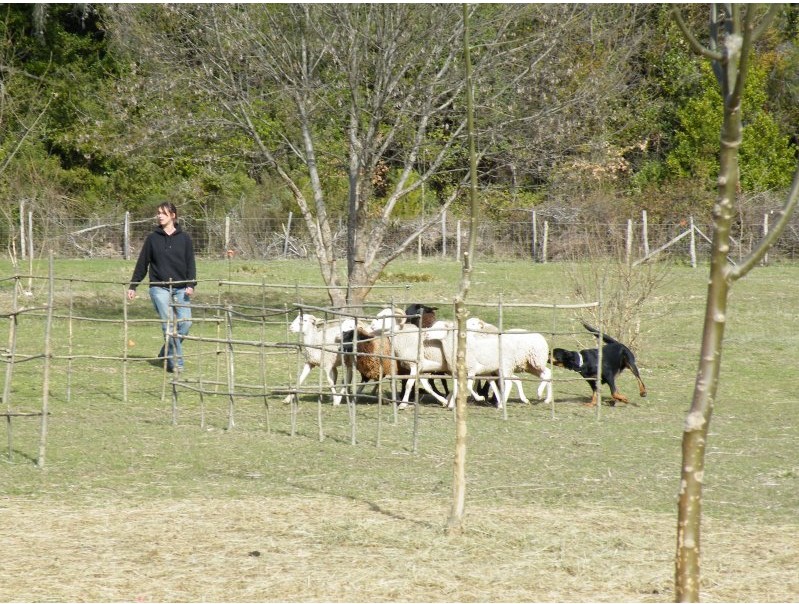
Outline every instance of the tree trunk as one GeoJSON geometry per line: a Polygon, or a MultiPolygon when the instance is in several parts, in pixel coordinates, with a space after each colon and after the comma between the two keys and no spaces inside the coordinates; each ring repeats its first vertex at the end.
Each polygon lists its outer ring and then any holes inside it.
{"type": "Polygon", "coordinates": [[[714,230],[710,276],[699,366],[692,404],[685,423],[682,448],[683,455],[678,510],[678,547],[676,567],[677,601],[698,601],[700,558],[700,535],[702,500],[702,489],[705,467],[705,454],[709,425],[717,391],[726,318],[729,287],[727,272],[727,262],[737,180],[737,153],[740,136],[740,111],[735,111],[725,123],[722,146],[719,200],[714,212],[714,230]]]}
{"type": "Polygon", "coordinates": [[[460,290],[455,302],[458,334],[457,344],[456,367],[458,385],[455,413],[456,417],[456,439],[453,472],[453,500],[447,527],[449,534],[460,534],[463,530],[463,517],[465,506],[467,435],[468,431],[466,418],[467,408],[466,403],[468,392],[467,385],[466,354],[466,320],[469,313],[464,303],[469,290],[475,244],[478,207],[477,200],[477,157],[475,145],[473,114],[474,105],[469,33],[469,5],[463,4],[464,32],[464,55],[467,103],[467,127],[469,146],[470,168],[470,225],[468,250],[463,259],[463,269],[460,290]]]}
{"type": "Polygon", "coordinates": [[[687,29],[677,10],[674,15],[687,40],[697,52],[711,60],[722,92],[724,117],[721,135],[720,168],[718,182],[718,200],[714,209],[710,275],[699,365],[692,403],[685,422],[682,445],[682,462],[678,509],[677,546],[675,570],[675,595],[678,602],[699,602],[701,558],[700,537],[701,530],[702,489],[705,472],[705,455],[710,422],[717,393],[730,285],[754,267],[779,236],[796,205],[799,187],[799,170],[795,175],[794,184],[779,222],[779,233],[767,235],[739,267],[731,267],[727,262],[739,183],[738,152],[742,135],[742,99],[749,61],[754,42],[764,31],[779,10],[772,7],[755,28],[755,6],[744,9],[736,5],[714,5],[711,10],[711,25],[710,48],[703,47],[687,29]]]}

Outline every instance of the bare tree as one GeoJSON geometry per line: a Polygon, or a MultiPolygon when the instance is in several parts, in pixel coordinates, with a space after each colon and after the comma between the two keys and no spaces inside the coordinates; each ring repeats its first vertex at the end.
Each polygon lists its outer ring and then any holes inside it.
{"type": "MultiPolygon", "coordinates": [[[[463,101],[462,52],[463,23],[458,5],[366,4],[246,5],[117,6],[112,10],[117,36],[150,59],[146,69],[153,77],[152,91],[179,96],[185,110],[164,109],[162,126],[155,132],[172,133],[180,117],[200,135],[215,132],[237,132],[230,153],[248,159],[254,172],[268,170],[289,190],[303,217],[333,304],[360,305],[385,266],[409,247],[462,194],[468,175],[464,149],[466,120],[463,101]],[[403,241],[390,247],[385,241],[394,214],[426,184],[437,192],[437,212],[428,215],[403,241]],[[336,218],[346,215],[346,267],[340,266],[336,218]]],[[[562,40],[591,25],[591,13],[581,9],[560,10],[542,5],[472,5],[474,86],[482,92],[476,114],[482,155],[499,142],[511,123],[530,125],[575,105],[566,98],[555,105],[532,107],[512,100],[521,90],[534,97],[554,51],[567,53],[562,40]]]]}
{"type": "Polygon", "coordinates": [[[705,469],[705,453],[710,421],[717,392],[729,293],[732,284],[747,274],[761,259],[782,233],[799,199],[799,169],[795,174],[792,186],[775,227],[740,265],[732,266],[727,259],[730,248],[730,231],[736,212],[736,201],[739,189],[738,151],[742,136],[742,98],[747,72],[757,39],[761,37],[782,7],[773,4],[764,15],[761,7],[724,4],[711,6],[709,46],[703,46],[689,30],[677,9],[674,17],[694,50],[711,62],[721,89],[724,104],[717,200],[713,213],[713,230],[710,275],[699,365],[692,403],[685,422],[682,445],[682,463],[679,495],[675,586],[677,601],[698,601],[700,585],[700,538],[703,480],[705,469]]]}
{"type": "MultiPolygon", "coordinates": [[[[459,385],[465,385],[467,380],[466,359],[466,321],[468,313],[465,302],[469,291],[478,220],[477,161],[474,120],[474,89],[472,79],[472,73],[469,7],[464,3],[463,8],[464,36],[464,62],[466,90],[467,120],[467,131],[469,154],[469,187],[470,209],[469,234],[467,251],[464,255],[460,290],[455,301],[457,325],[456,374],[459,385]]],[[[467,389],[462,386],[457,390],[455,411],[456,421],[456,434],[453,470],[453,497],[451,509],[446,528],[450,534],[457,534],[463,531],[463,516],[465,509],[466,483],[467,425],[466,417],[467,411],[467,389]]]]}

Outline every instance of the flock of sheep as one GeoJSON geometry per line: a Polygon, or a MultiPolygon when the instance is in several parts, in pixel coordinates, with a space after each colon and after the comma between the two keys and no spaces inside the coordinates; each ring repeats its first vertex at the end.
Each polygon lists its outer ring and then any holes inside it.
{"type": "MultiPolygon", "coordinates": [[[[332,392],[334,406],[340,403],[357,369],[361,378],[360,395],[366,383],[380,384],[384,378],[398,377],[403,380],[400,408],[406,408],[417,379],[423,389],[443,405],[453,409],[459,386],[456,377],[457,328],[455,322],[435,319],[435,308],[419,304],[412,304],[403,311],[395,308],[384,308],[370,322],[348,318],[322,319],[301,311],[290,325],[290,331],[298,334],[305,362],[297,378],[297,388],[301,385],[315,366],[320,368],[332,392]],[[452,379],[453,387],[450,393],[445,383],[443,396],[429,381],[429,374],[452,379]],[[346,371],[344,386],[337,391],[338,368],[343,365],[346,371]]],[[[476,400],[485,400],[486,389],[490,389],[499,408],[506,404],[515,383],[522,402],[528,402],[516,372],[527,372],[542,379],[537,392],[540,400],[546,391],[546,402],[552,402],[552,377],[549,365],[549,345],[542,335],[524,330],[499,331],[496,327],[473,317],[466,321],[466,358],[467,388],[476,400]],[[474,388],[477,379],[487,380],[482,388],[474,388]]],[[[293,394],[289,394],[285,400],[290,403],[293,394]]]]}

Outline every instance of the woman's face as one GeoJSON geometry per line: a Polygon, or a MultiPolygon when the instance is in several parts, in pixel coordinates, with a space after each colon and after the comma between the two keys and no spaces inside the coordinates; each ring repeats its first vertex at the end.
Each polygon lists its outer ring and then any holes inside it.
{"type": "Polygon", "coordinates": [[[174,223],[175,215],[165,208],[159,207],[157,210],[157,219],[158,223],[162,228],[167,227],[174,223]]]}

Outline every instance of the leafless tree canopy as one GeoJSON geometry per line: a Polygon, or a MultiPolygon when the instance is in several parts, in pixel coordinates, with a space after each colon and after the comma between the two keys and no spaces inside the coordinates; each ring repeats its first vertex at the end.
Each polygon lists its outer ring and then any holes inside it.
{"type": "MultiPolygon", "coordinates": [[[[160,116],[160,132],[177,136],[189,126],[208,138],[209,152],[245,160],[255,174],[270,172],[290,192],[301,212],[325,281],[336,288],[331,295],[333,303],[362,302],[385,265],[404,251],[461,193],[466,174],[462,7],[454,5],[379,4],[263,5],[119,6],[113,11],[117,41],[145,49],[152,88],[147,94],[183,95],[184,101],[173,105],[185,113],[160,116]],[[409,236],[389,249],[383,244],[393,216],[416,198],[424,185],[436,195],[435,211],[409,236]],[[333,211],[347,215],[347,263],[340,268],[331,221],[333,211]]],[[[593,14],[580,7],[565,5],[498,5],[473,7],[472,42],[479,152],[482,170],[504,170],[528,176],[550,164],[553,145],[578,139],[583,122],[601,120],[602,102],[626,84],[619,66],[634,46],[627,37],[634,35],[635,12],[624,12],[623,35],[615,40],[591,38],[593,14]],[[573,87],[561,85],[575,75],[569,70],[595,68],[598,61],[610,65],[597,81],[582,79],[573,87]],[[509,165],[499,150],[502,145],[528,146],[526,166],[509,165]],[[554,122],[553,115],[573,114],[574,123],[554,122]]],[[[602,18],[618,18],[619,12],[609,8],[602,18]]]]}

